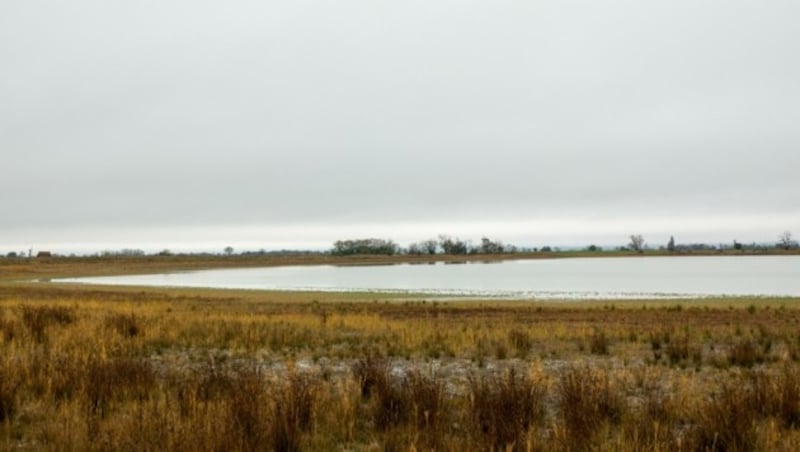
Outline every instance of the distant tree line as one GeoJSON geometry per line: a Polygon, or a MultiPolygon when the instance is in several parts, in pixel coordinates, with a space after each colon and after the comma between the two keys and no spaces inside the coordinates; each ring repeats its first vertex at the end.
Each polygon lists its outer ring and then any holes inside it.
{"type": "MultiPolygon", "coordinates": [[[[778,236],[778,240],[774,245],[767,243],[758,243],[754,242],[746,244],[734,239],[732,244],[723,244],[716,245],[705,243],[699,243],[677,244],[673,235],[670,238],[666,245],[658,247],[659,250],[673,252],[701,252],[730,250],[745,251],[767,251],[771,249],[779,249],[788,250],[800,248],[800,244],[793,239],[790,231],[786,231],[778,236]]],[[[642,235],[638,234],[629,236],[630,241],[627,247],[620,247],[619,251],[635,251],[642,253],[645,248],[645,242],[642,235]]]]}
{"type": "MultiPolygon", "coordinates": [[[[382,255],[404,254],[417,256],[442,254],[447,255],[486,255],[506,253],[557,253],[563,251],[556,247],[544,246],[540,248],[521,248],[485,237],[481,238],[479,243],[475,244],[468,240],[443,234],[438,237],[412,243],[406,248],[401,247],[391,240],[375,238],[342,240],[336,241],[329,253],[338,256],[363,254],[382,255]]],[[[758,252],[767,252],[771,250],[798,250],[800,246],[789,230],[779,234],[777,242],[755,243],[746,244],[735,240],[731,243],[717,245],[705,243],[677,243],[672,235],[666,245],[648,247],[642,234],[631,234],[627,245],[608,249],[614,251],[643,253],[648,249],[655,249],[677,253],[705,252],[730,250],[758,252]]],[[[184,256],[212,256],[220,254],[202,253],[183,253],[175,254],[167,248],[152,254],[146,254],[142,249],[125,248],[118,250],[105,250],[93,255],[99,257],[184,256]]],[[[242,251],[237,254],[244,256],[291,255],[312,255],[328,253],[324,251],[304,250],[268,250],[261,249],[256,251],[242,251]]],[[[0,254],[0,258],[16,259],[34,257],[32,250],[18,252],[12,251],[5,254],[0,254]]],[[[592,244],[587,247],[573,250],[593,252],[604,252],[602,247],[592,244]]],[[[229,256],[234,255],[234,248],[229,246],[222,249],[222,254],[229,256]]],[[[40,252],[35,257],[61,257],[55,253],[40,252]]]]}
{"type": "Polygon", "coordinates": [[[105,250],[100,252],[99,255],[101,257],[136,257],[145,256],[145,252],[140,249],[130,249],[127,248],[119,250],[105,250]]]}
{"type": "Polygon", "coordinates": [[[401,248],[391,240],[374,238],[364,239],[338,240],[334,244],[330,254],[340,256],[361,254],[384,255],[405,254],[418,256],[439,254],[450,255],[489,254],[514,253],[519,251],[517,247],[504,244],[500,241],[483,237],[478,245],[473,245],[470,241],[447,235],[440,235],[438,239],[429,239],[412,243],[406,248],[401,248]]]}
{"type": "Polygon", "coordinates": [[[297,249],[288,249],[272,250],[260,249],[258,250],[251,250],[243,251],[239,254],[242,256],[306,256],[322,254],[322,251],[297,249]]]}
{"type": "Polygon", "coordinates": [[[19,253],[15,251],[10,251],[4,255],[0,254],[0,258],[4,257],[8,259],[27,258],[29,259],[35,257],[40,258],[63,257],[49,251],[39,251],[34,255],[32,248],[26,252],[21,250],[19,253]]]}
{"type": "Polygon", "coordinates": [[[482,238],[479,245],[473,246],[470,241],[446,235],[440,235],[438,239],[430,239],[410,244],[406,251],[409,255],[434,255],[439,253],[449,255],[486,254],[494,254],[516,252],[517,248],[513,246],[504,245],[501,241],[493,240],[486,237],[482,238]]]}
{"type": "Polygon", "coordinates": [[[399,253],[399,246],[391,240],[372,238],[366,239],[340,240],[335,242],[331,251],[332,255],[342,256],[362,254],[385,255],[393,255],[399,253]]]}

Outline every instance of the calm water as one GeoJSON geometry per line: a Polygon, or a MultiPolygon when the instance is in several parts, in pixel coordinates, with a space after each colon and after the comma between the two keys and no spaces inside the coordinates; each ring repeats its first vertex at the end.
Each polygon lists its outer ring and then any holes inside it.
{"type": "Polygon", "coordinates": [[[800,256],[759,256],[755,257],[656,257],[634,258],[581,258],[507,261],[498,263],[436,264],[409,264],[378,266],[301,266],[213,270],[160,274],[66,279],[61,281],[97,284],[248,289],[332,291],[369,291],[414,292],[460,296],[484,296],[545,299],[562,298],[660,298],[725,295],[800,296],[800,256]]]}

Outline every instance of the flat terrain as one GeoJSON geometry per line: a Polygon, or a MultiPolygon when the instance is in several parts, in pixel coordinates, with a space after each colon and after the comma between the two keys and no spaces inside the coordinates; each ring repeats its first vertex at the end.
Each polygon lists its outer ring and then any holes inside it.
{"type": "Polygon", "coordinates": [[[94,257],[12,258],[0,258],[0,281],[77,276],[97,276],[131,274],[159,273],[167,271],[193,270],[217,268],[233,268],[296,265],[373,265],[407,263],[489,261],[525,259],[600,258],[629,257],[678,256],[742,256],[765,255],[800,255],[800,249],[780,250],[769,250],[673,252],[655,251],[640,253],[625,251],[608,251],[594,252],[582,251],[460,255],[373,255],[337,256],[321,253],[297,254],[234,255],[230,256],[212,255],[192,255],[121,257],[94,257]]]}
{"type": "MultiPolygon", "coordinates": [[[[800,434],[800,298],[663,301],[546,302],[440,301],[429,298],[394,298],[390,295],[100,287],[25,282],[30,278],[216,267],[228,257],[196,261],[175,257],[102,260],[53,259],[0,264],[0,450],[495,450],[509,448],[520,450],[799,450],[800,434]]],[[[230,266],[326,262],[327,256],[227,260],[230,266]]],[[[346,263],[378,263],[382,258],[354,258],[346,263]]]]}

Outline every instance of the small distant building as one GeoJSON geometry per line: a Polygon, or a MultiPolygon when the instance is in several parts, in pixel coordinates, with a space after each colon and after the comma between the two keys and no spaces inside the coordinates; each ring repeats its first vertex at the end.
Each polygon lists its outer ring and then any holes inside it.
{"type": "Polygon", "coordinates": [[[37,258],[50,258],[52,257],[52,253],[48,251],[39,251],[37,254],[37,258]]]}

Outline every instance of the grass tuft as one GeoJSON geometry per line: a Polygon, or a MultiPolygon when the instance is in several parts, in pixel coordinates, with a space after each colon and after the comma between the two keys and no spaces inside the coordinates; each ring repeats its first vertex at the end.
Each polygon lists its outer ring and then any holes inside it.
{"type": "Polygon", "coordinates": [[[75,321],[75,309],[62,306],[33,306],[25,305],[20,308],[22,313],[22,321],[25,326],[36,342],[43,342],[46,338],[46,330],[49,325],[67,325],[75,321]]]}
{"type": "MultiPolygon", "coordinates": [[[[225,387],[225,398],[228,414],[227,442],[238,450],[257,450],[270,440],[275,445],[274,436],[271,435],[270,425],[271,417],[268,403],[269,397],[263,376],[255,366],[247,366],[232,370],[228,380],[231,384],[225,387]]],[[[296,450],[298,449],[284,448],[279,450],[296,450]]]]}
{"type": "Polygon", "coordinates": [[[518,328],[514,328],[509,331],[508,336],[509,341],[516,350],[518,356],[523,357],[527,356],[532,347],[532,340],[529,333],[526,331],[518,328]]]}
{"type": "Polygon", "coordinates": [[[503,375],[471,379],[470,386],[471,408],[474,426],[491,449],[504,450],[521,448],[523,435],[535,424],[544,421],[544,386],[512,368],[503,375]]]}
{"type": "Polygon", "coordinates": [[[609,355],[609,340],[604,331],[596,329],[590,337],[590,351],[592,354],[603,355],[609,355]]]}
{"type": "Polygon", "coordinates": [[[681,336],[672,339],[666,346],[666,354],[670,364],[675,365],[685,361],[689,358],[690,352],[689,341],[688,336],[681,336]]]}
{"type": "Polygon", "coordinates": [[[749,368],[754,366],[755,364],[763,362],[765,358],[764,354],[760,348],[750,339],[743,339],[732,345],[729,351],[728,360],[731,365],[749,368]]]}
{"type": "Polygon", "coordinates": [[[139,318],[134,313],[126,314],[115,313],[106,318],[106,326],[115,331],[122,336],[131,338],[143,334],[143,327],[139,318]]]}
{"type": "Polygon", "coordinates": [[[700,410],[696,428],[694,432],[692,449],[708,451],[746,451],[756,449],[757,442],[756,417],[756,409],[751,404],[753,400],[750,387],[737,382],[728,383],[707,403],[700,410]]]}
{"type": "Polygon", "coordinates": [[[380,357],[374,355],[370,355],[365,358],[359,359],[353,365],[353,375],[360,384],[362,397],[367,398],[371,395],[375,387],[385,385],[388,372],[388,365],[386,360],[380,357]]]}
{"type": "Polygon", "coordinates": [[[4,422],[13,418],[17,411],[17,391],[20,385],[18,374],[14,370],[4,359],[0,364],[0,422],[4,422]]]}
{"type": "Polygon", "coordinates": [[[596,434],[606,424],[617,424],[621,421],[626,408],[625,400],[619,392],[612,386],[607,373],[584,366],[575,366],[565,370],[558,382],[558,397],[562,421],[566,432],[567,448],[572,449],[584,449],[593,442],[596,434]]]}

